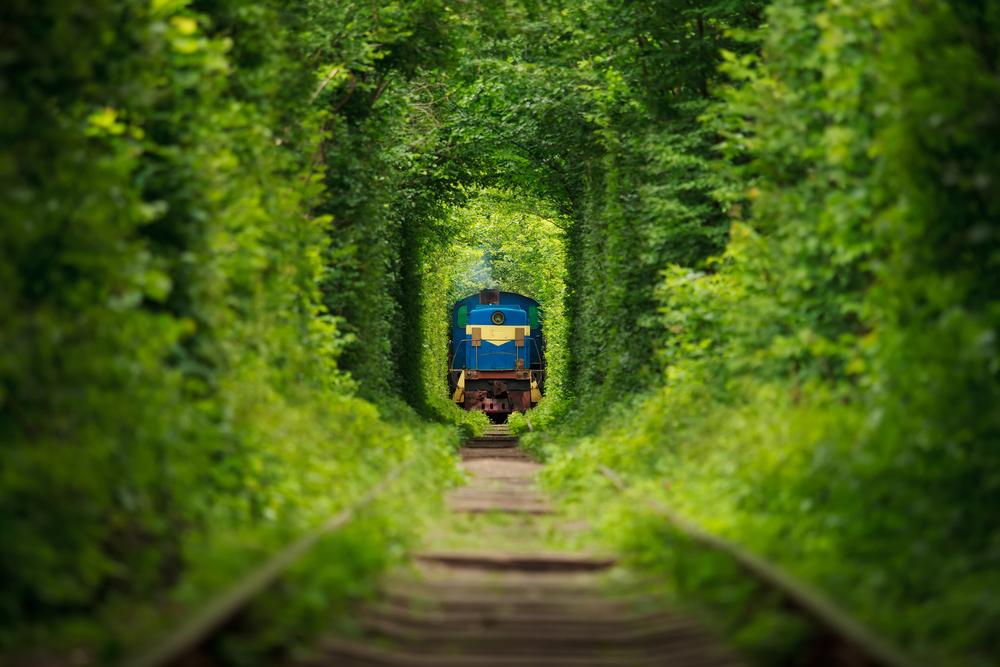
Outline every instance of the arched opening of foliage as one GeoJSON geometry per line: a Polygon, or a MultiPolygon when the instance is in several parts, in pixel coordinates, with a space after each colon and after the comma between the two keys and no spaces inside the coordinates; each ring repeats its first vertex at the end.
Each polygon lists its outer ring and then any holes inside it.
{"type": "MultiPolygon", "coordinates": [[[[421,378],[423,394],[431,411],[450,420],[465,421],[482,420],[482,415],[465,413],[452,402],[447,382],[448,358],[448,327],[452,305],[458,300],[482,289],[491,288],[514,292],[536,299],[541,305],[546,342],[546,371],[545,398],[532,413],[545,414],[562,399],[567,366],[567,328],[565,315],[566,271],[565,229],[568,221],[553,202],[521,189],[479,186],[464,190],[462,201],[447,207],[447,225],[456,232],[449,242],[427,249],[420,266],[423,306],[420,325],[423,358],[421,378]]],[[[514,423],[526,423],[522,417],[514,417],[514,423]]]]}

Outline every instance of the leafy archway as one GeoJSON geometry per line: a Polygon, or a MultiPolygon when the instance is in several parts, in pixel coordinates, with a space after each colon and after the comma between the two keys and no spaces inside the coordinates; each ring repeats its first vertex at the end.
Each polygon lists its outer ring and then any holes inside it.
{"type": "Polygon", "coordinates": [[[431,250],[423,257],[422,278],[424,307],[421,321],[423,362],[422,385],[426,401],[436,415],[454,415],[455,408],[446,386],[448,328],[452,303],[486,287],[516,292],[540,301],[546,336],[546,395],[539,409],[549,413],[558,407],[563,398],[568,363],[566,338],[568,329],[565,313],[566,276],[564,227],[567,221],[552,204],[524,192],[482,187],[468,190],[462,202],[452,205],[447,212],[450,225],[457,230],[449,244],[431,250]]]}

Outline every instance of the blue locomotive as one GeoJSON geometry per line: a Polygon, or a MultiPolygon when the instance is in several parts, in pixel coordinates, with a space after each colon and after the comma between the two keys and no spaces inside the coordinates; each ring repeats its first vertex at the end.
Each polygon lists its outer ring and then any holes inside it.
{"type": "Polygon", "coordinates": [[[485,412],[494,422],[503,422],[512,411],[525,412],[541,400],[544,381],[544,341],[538,301],[519,294],[494,290],[484,290],[454,303],[452,311],[450,345],[450,366],[449,375],[454,401],[467,410],[485,412]]]}

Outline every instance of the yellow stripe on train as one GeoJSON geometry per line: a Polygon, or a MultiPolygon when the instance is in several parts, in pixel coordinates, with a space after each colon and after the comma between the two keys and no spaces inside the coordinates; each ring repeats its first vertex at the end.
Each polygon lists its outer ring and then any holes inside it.
{"type": "Polygon", "coordinates": [[[482,325],[466,325],[466,335],[471,337],[475,327],[481,330],[481,339],[496,345],[501,345],[516,339],[516,333],[518,329],[524,330],[524,337],[530,337],[530,327],[524,326],[504,326],[482,325]]]}

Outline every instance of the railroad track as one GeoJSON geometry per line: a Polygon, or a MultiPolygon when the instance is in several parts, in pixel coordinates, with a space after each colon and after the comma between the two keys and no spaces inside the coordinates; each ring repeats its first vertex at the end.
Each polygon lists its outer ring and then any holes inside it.
{"type": "MultiPolygon", "coordinates": [[[[745,663],[704,627],[684,615],[664,609],[661,601],[648,593],[643,582],[622,573],[614,557],[604,553],[552,548],[542,537],[581,530],[556,511],[534,482],[541,466],[520,450],[507,425],[495,425],[463,447],[460,456],[470,482],[448,494],[448,522],[460,526],[465,541],[415,553],[410,566],[385,576],[378,597],[355,611],[353,633],[332,633],[318,640],[313,650],[291,663],[299,667],[527,667],[531,666],[620,667],[666,665],[680,667],[740,665],[745,663]]],[[[903,667],[909,664],[894,651],[814,591],[761,560],[675,516],[666,507],[649,507],[702,547],[730,555],[754,579],[818,629],[820,645],[807,647],[803,665],[857,667],[903,667]]],[[[182,664],[264,590],[324,534],[338,529],[392,486],[388,479],[353,508],[339,514],[267,563],[151,649],[125,663],[131,667],[155,667],[182,664]]],[[[603,473],[624,494],[630,490],[612,470],[603,473]]]]}
{"type": "Polygon", "coordinates": [[[449,494],[448,509],[460,522],[462,515],[498,515],[515,526],[509,534],[494,534],[479,548],[424,551],[416,554],[412,567],[386,580],[379,599],[359,610],[360,637],[326,637],[313,655],[299,663],[303,667],[406,667],[528,667],[547,666],[602,667],[672,665],[679,667],[722,667],[742,663],[704,628],[680,615],[664,612],[651,597],[614,589],[608,580],[616,559],[600,552],[580,554],[544,546],[524,549],[525,533],[558,530],[562,519],[536,487],[535,477],[541,466],[522,452],[506,427],[497,425],[469,443],[460,452],[470,483],[449,494]]]}

